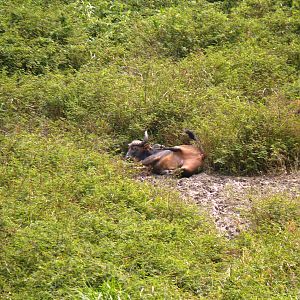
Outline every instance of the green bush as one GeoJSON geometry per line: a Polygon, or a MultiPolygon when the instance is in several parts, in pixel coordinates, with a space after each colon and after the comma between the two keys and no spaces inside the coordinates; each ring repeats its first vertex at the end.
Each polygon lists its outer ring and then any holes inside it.
{"type": "Polygon", "coordinates": [[[227,41],[231,38],[230,29],[230,24],[225,14],[213,7],[208,6],[201,2],[198,4],[190,4],[188,7],[185,5],[170,8],[161,12],[161,13],[147,19],[138,28],[137,34],[148,47],[144,51],[148,51],[149,46],[155,49],[157,53],[172,57],[178,59],[184,57],[193,51],[211,46],[216,46],[227,41]]]}
{"type": "Polygon", "coordinates": [[[210,116],[208,118],[195,116],[193,123],[196,128],[197,124],[202,124],[197,129],[199,135],[207,146],[207,150],[212,166],[216,169],[226,173],[245,174],[256,174],[260,172],[294,170],[298,168],[299,148],[299,127],[293,127],[294,122],[298,122],[292,111],[280,104],[277,106],[266,106],[262,104],[247,103],[236,98],[234,102],[232,98],[228,103],[226,99],[221,99],[222,102],[215,107],[211,106],[210,116]],[[279,122],[282,122],[283,126],[277,127],[279,122]]]}
{"type": "MultiPolygon", "coordinates": [[[[66,75],[58,74],[51,74],[41,77],[29,75],[20,77],[16,75],[7,79],[5,72],[2,76],[2,114],[6,120],[2,123],[15,125],[13,120],[18,119],[18,114],[28,119],[27,124],[34,122],[26,115],[55,120],[61,120],[78,127],[87,132],[105,136],[110,133],[115,139],[112,148],[125,150],[124,145],[133,139],[141,138],[145,129],[148,129],[153,141],[171,145],[183,142],[183,128],[189,128],[196,131],[208,155],[208,166],[225,173],[252,174],[297,169],[299,161],[299,120],[293,100],[286,98],[298,94],[297,81],[288,83],[284,82],[280,85],[276,78],[288,77],[289,67],[282,67],[284,62],[278,61],[277,74],[273,80],[268,74],[275,66],[269,56],[258,58],[266,63],[265,70],[261,69],[262,65],[254,63],[260,67],[261,77],[253,74],[253,67],[244,64],[245,72],[242,74],[235,72],[237,60],[230,62],[221,59],[220,55],[211,54],[206,58],[202,55],[193,55],[176,65],[167,59],[149,62],[135,60],[133,65],[105,68],[101,72],[91,68],[88,74],[84,71],[66,75]],[[245,83],[252,80],[253,85],[249,88],[245,83]],[[280,89],[288,96],[277,95],[280,89]]],[[[273,56],[274,62],[278,58],[273,56]]]]}

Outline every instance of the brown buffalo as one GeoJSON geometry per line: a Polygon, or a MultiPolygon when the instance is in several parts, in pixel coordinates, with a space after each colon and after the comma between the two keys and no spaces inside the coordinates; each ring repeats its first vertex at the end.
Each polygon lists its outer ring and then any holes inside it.
{"type": "MultiPolygon", "coordinates": [[[[156,144],[151,146],[148,142],[148,135],[146,130],[143,140],[135,140],[130,143],[126,158],[131,158],[141,162],[145,166],[150,167],[153,172],[157,174],[171,174],[175,173],[183,176],[188,177],[198,172],[200,167],[203,165],[205,154],[199,143],[199,147],[192,145],[183,145],[171,147],[167,147],[156,144]]],[[[192,140],[198,141],[194,133],[189,130],[185,131],[192,140]]]]}

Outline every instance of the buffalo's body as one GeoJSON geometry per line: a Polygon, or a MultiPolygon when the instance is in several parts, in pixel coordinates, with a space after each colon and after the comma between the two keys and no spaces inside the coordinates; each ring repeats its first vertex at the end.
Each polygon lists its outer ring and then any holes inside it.
{"type": "MultiPolygon", "coordinates": [[[[134,159],[141,162],[145,166],[150,167],[154,173],[159,174],[168,174],[176,172],[180,173],[183,176],[190,176],[198,172],[199,168],[203,165],[203,163],[205,156],[203,150],[198,147],[191,145],[183,145],[172,147],[165,147],[161,145],[156,145],[150,146],[148,143],[148,136],[146,131],[145,136],[143,141],[136,140],[129,144],[129,148],[126,157],[134,159]]],[[[188,133],[190,137],[195,137],[191,132],[188,133]]]]}

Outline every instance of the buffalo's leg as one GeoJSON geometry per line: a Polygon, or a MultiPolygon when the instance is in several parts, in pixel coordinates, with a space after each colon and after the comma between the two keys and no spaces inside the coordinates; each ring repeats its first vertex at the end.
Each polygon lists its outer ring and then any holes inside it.
{"type": "Polygon", "coordinates": [[[160,151],[160,152],[153,154],[141,161],[142,164],[146,166],[152,166],[158,162],[160,160],[169,154],[170,154],[170,151],[160,151]]]}

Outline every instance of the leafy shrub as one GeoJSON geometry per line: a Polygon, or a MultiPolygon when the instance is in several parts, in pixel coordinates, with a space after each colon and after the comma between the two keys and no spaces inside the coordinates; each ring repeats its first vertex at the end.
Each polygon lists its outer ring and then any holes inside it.
{"type": "MultiPolygon", "coordinates": [[[[149,18],[145,24],[142,32],[146,45],[157,48],[157,52],[169,56],[176,58],[181,58],[193,51],[211,46],[216,46],[230,38],[230,31],[227,18],[223,13],[212,7],[207,7],[201,3],[197,5],[192,4],[188,7],[184,6],[173,7],[163,11],[162,13],[149,18]],[[147,32],[146,36],[144,33],[145,29],[147,32]]],[[[141,28],[139,28],[140,33],[141,28]]]]}
{"type": "Polygon", "coordinates": [[[279,172],[288,169],[298,169],[299,147],[299,127],[293,127],[296,117],[291,109],[285,108],[280,104],[277,106],[266,106],[262,104],[249,103],[241,101],[237,98],[228,100],[225,97],[220,104],[210,104],[210,115],[206,119],[205,115],[200,118],[195,115],[193,123],[195,127],[199,124],[201,125],[197,128],[199,134],[207,148],[210,160],[215,169],[226,173],[245,174],[256,174],[260,172],[275,171],[279,172]],[[283,126],[279,128],[277,122],[283,122],[283,126]]]}

